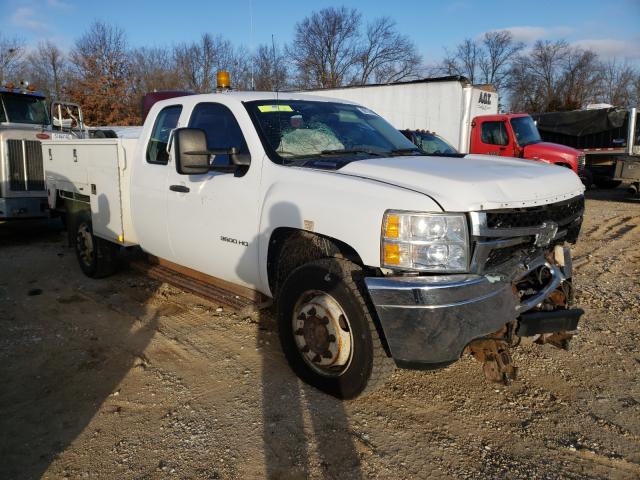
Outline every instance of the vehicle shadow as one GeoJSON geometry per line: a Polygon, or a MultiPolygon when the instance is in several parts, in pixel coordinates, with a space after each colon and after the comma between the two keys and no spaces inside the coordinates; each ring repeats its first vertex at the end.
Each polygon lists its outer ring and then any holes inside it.
{"type": "Polygon", "coordinates": [[[635,204],[640,204],[640,196],[632,194],[625,185],[609,189],[599,188],[591,189],[585,192],[585,198],[589,200],[635,204]]]}
{"type": "MultiPolygon", "coordinates": [[[[258,325],[257,348],[262,354],[261,384],[262,388],[262,437],[265,457],[266,479],[286,479],[327,478],[355,479],[362,478],[360,458],[346,408],[346,403],[325,394],[301,382],[289,368],[279,345],[268,348],[274,337],[272,333],[277,332],[276,305],[267,310],[257,312],[258,325]]],[[[303,222],[297,207],[291,203],[279,203],[270,208],[268,224],[277,225],[282,218],[290,219],[290,225],[299,225],[301,229],[303,222]]],[[[246,271],[249,254],[239,262],[238,272],[246,271]]],[[[253,239],[259,242],[269,242],[267,237],[253,239]]]]}
{"type": "MultiPolygon", "coordinates": [[[[83,276],[77,264],[74,250],[68,247],[58,219],[52,223],[36,223],[32,225],[0,225],[0,328],[3,333],[0,341],[0,479],[30,479],[42,477],[57,458],[81,435],[90,435],[87,427],[109,398],[118,395],[121,382],[131,369],[144,364],[144,352],[157,330],[158,314],[143,306],[154,290],[138,290],[138,298],[130,302],[134,308],[129,310],[126,299],[115,300],[118,276],[111,280],[93,280],[83,276]]],[[[70,476],[81,476],[78,472],[68,472],[70,476]]]]}

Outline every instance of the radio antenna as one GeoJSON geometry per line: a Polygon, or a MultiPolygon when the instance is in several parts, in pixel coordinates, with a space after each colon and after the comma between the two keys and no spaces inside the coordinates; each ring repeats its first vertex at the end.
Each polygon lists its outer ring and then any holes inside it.
{"type": "MultiPolygon", "coordinates": [[[[273,34],[271,35],[272,39],[272,62],[273,60],[272,72],[271,72],[274,82],[276,94],[278,93],[279,89],[279,85],[277,72],[276,55],[275,43],[274,39],[274,35],[273,34]]],[[[276,98],[277,100],[277,95],[276,98]]]]}
{"type": "Polygon", "coordinates": [[[252,0],[249,0],[250,20],[250,50],[252,58],[251,61],[251,90],[255,91],[255,83],[254,79],[255,65],[254,36],[253,11],[252,4],[252,0]]]}

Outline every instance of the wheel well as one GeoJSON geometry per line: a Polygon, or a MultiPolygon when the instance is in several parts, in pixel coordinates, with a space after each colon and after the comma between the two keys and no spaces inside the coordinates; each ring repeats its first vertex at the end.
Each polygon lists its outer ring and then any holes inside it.
{"type": "Polygon", "coordinates": [[[279,288],[291,272],[296,268],[310,261],[328,257],[345,258],[359,265],[364,266],[360,257],[352,247],[345,243],[334,238],[298,229],[286,227],[280,227],[273,231],[269,241],[267,264],[269,286],[275,298],[279,288]]]}
{"type": "Polygon", "coordinates": [[[70,247],[74,247],[76,239],[76,231],[78,219],[85,215],[91,215],[90,204],[85,202],[66,198],[64,200],[64,210],[66,214],[66,226],[68,237],[68,243],[70,247]]]}
{"type": "Polygon", "coordinates": [[[568,169],[573,169],[573,167],[569,164],[560,162],[558,163],[554,164],[561,167],[570,168],[568,169]]]}

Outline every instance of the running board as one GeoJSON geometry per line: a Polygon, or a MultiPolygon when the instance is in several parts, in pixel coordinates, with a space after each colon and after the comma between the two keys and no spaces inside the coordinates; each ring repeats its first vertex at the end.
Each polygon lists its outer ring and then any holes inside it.
{"type": "Polygon", "coordinates": [[[228,282],[154,256],[146,255],[129,263],[132,268],[152,278],[169,284],[175,287],[203,298],[211,302],[239,313],[243,315],[247,315],[270,306],[273,302],[270,298],[257,291],[228,282]]]}

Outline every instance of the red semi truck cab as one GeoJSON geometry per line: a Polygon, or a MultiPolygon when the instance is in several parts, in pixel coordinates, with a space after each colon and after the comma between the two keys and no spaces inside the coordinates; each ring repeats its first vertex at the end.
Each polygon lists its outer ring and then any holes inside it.
{"type": "Polygon", "coordinates": [[[532,118],[526,114],[497,114],[478,116],[473,119],[470,138],[469,153],[484,154],[523,158],[542,161],[570,168],[578,175],[582,175],[584,167],[584,154],[576,149],[562,145],[543,141],[532,118]]]}

